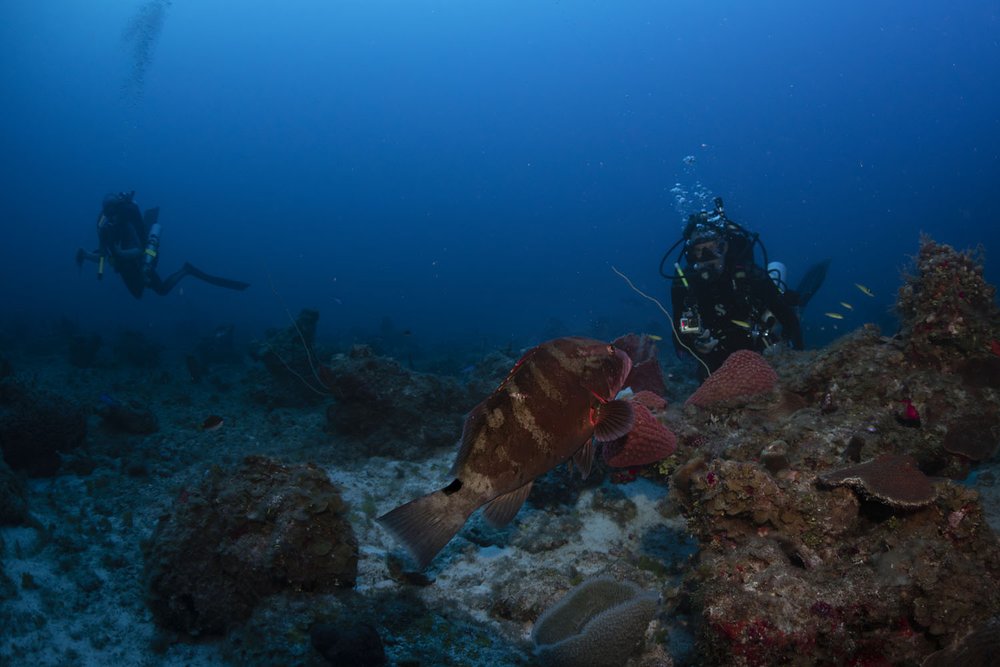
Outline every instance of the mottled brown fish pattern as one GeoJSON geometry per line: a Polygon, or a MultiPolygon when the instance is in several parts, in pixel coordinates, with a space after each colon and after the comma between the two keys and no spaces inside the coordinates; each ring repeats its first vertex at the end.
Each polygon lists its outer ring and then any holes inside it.
{"type": "Polygon", "coordinates": [[[628,355],[607,342],[579,337],[553,339],[532,349],[518,361],[498,388],[470,412],[465,421],[459,453],[452,469],[453,480],[448,486],[396,508],[378,519],[409,549],[423,569],[460,529],[473,511],[486,504],[485,517],[496,526],[509,522],[521,507],[535,479],[570,458],[586,477],[594,457],[594,440],[609,441],[625,435],[633,425],[632,405],[615,399],[632,367],[628,355]]]}

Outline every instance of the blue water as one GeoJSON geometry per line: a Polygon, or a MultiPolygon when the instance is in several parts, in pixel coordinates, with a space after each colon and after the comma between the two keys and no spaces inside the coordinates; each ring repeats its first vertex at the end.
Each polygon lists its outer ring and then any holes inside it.
{"type": "MultiPolygon", "coordinates": [[[[730,217],[761,234],[771,256],[786,262],[793,285],[811,262],[834,258],[826,285],[805,314],[806,344],[817,345],[867,320],[891,330],[894,293],[921,231],[957,247],[996,248],[1000,233],[992,194],[1000,180],[1000,2],[983,0],[956,2],[769,2],[341,1],[9,2],[0,3],[0,80],[3,89],[0,275],[5,325],[40,329],[65,316],[96,332],[132,328],[180,349],[221,323],[233,322],[244,340],[287,322],[285,310],[320,309],[320,338],[376,336],[385,317],[428,347],[532,344],[549,334],[652,329],[666,322],[650,303],[636,297],[610,269],[616,265],[647,291],[663,298],[668,288],[656,270],[662,254],[677,238],[687,212],[671,191],[675,185],[724,197],[730,217]],[[253,283],[243,294],[186,279],[171,295],[134,300],[114,274],[97,281],[93,264],[79,272],[72,259],[77,246],[96,247],[95,220],[105,192],[134,189],[141,207],[161,206],[161,275],[189,260],[203,270],[253,283]],[[856,305],[848,320],[835,324],[821,315],[844,299],[856,305]],[[857,292],[855,281],[873,288],[876,299],[857,292]]],[[[998,283],[1000,271],[988,256],[987,276],[998,283]]]]}

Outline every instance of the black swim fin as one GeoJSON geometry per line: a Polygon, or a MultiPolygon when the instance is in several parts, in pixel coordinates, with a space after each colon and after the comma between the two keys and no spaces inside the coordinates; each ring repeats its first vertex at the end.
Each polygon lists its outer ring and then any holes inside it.
{"type": "Polygon", "coordinates": [[[827,259],[811,266],[806,273],[795,291],[798,296],[798,307],[803,310],[807,304],[820,288],[825,280],[831,260],[827,259]]]}
{"type": "Polygon", "coordinates": [[[249,287],[249,283],[217,277],[206,273],[188,263],[184,263],[183,269],[186,275],[190,275],[203,281],[219,287],[241,291],[245,290],[249,287]]]}

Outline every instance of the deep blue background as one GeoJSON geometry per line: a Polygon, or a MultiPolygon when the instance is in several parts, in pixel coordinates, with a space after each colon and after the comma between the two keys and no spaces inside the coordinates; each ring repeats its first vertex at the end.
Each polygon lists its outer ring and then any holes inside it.
{"type": "MultiPolygon", "coordinates": [[[[0,80],[3,88],[0,274],[4,321],[42,326],[66,314],[90,330],[139,329],[179,349],[220,322],[234,321],[244,338],[287,323],[284,308],[319,307],[322,335],[337,336],[358,327],[375,332],[386,315],[424,344],[530,344],[547,334],[650,328],[663,318],[610,271],[613,263],[658,297],[667,291],[656,270],[661,255],[678,237],[683,219],[670,188],[701,185],[726,199],[730,216],[762,234],[772,257],[786,261],[793,285],[811,261],[834,258],[828,282],[806,315],[807,343],[828,340],[834,323],[821,314],[846,299],[857,307],[839,331],[872,320],[890,329],[893,295],[922,230],[954,246],[996,248],[999,235],[994,193],[1000,180],[1000,3],[981,0],[911,3],[866,0],[837,3],[769,2],[338,1],[178,0],[163,8],[163,22],[141,87],[132,74],[136,58],[123,34],[145,3],[66,0],[31,3],[0,3],[0,80]],[[162,206],[161,274],[189,261],[208,271],[253,282],[251,290],[237,294],[188,280],[168,296],[133,300],[115,275],[97,282],[92,264],[79,274],[72,258],[77,246],[95,247],[94,221],[104,192],[135,188],[141,206],[162,206]],[[872,286],[877,299],[861,296],[853,282],[872,286]]],[[[987,276],[997,283],[1000,273],[988,255],[987,276]]]]}

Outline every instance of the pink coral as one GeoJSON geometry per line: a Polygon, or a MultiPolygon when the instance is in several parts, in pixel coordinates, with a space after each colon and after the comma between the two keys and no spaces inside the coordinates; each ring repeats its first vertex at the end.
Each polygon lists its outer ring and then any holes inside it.
{"type": "Polygon", "coordinates": [[[629,467],[645,465],[661,460],[676,451],[676,436],[655,418],[643,402],[633,400],[634,423],[630,432],[621,438],[605,444],[601,453],[605,462],[614,467],[629,467]]]}
{"type": "Polygon", "coordinates": [[[777,374],[760,354],[749,350],[740,350],[731,354],[717,371],[711,374],[684,404],[704,407],[723,401],[751,396],[770,391],[777,383],[777,374]]]}
{"type": "Polygon", "coordinates": [[[634,402],[642,404],[655,414],[664,411],[667,407],[667,402],[663,397],[651,391],[645,390],[635,392],[632,398],[634,402]]]}

